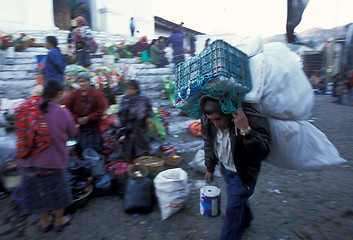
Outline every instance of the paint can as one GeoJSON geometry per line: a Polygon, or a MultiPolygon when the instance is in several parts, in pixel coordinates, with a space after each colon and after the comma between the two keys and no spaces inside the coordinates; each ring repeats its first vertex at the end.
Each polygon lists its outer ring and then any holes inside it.
{"type": "Polygon", "coordinates": [[[203,186],[200,190],[200,213],[205,216],[210,217],[216,217],[220,215],[221,211],[221,191],[218,187],[209,185],[205,185],[207,186],[203,186]]]}

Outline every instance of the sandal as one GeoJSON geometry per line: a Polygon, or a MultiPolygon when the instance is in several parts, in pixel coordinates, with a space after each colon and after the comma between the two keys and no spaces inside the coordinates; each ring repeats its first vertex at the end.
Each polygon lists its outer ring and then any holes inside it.
{"type": "Polygon", "coordinates": [[[71,215],[65,215],[70,219],[64,223],[64,224],[56,226],[54,226],[54,228],[57,232],[61,232],[66,226],[70,225],[72,219],[71,215]]]}
{"type": "Polygon", "coordinates": [[[54,227],[54,217],[52,217],[50,222],[49,225],[45,226],[47,227],[40,226],[40,230],[43,234],[44,233],[51,231],[54,227]]]}

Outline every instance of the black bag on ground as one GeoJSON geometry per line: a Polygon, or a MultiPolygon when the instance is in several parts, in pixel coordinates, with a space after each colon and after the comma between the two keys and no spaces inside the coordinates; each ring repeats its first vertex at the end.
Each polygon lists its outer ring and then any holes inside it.
{"type": "Polygon", "coordinates": [[[144,178],[138,179],[130,177],[127,184],[126,191],[124,197],[124,211],[127,213],[148,213],[152,211],[153,205],[153,188],[152,181],[148,178],[144,178]]]}
{"type": "Polygon", "coordinates": [[[95,195],[96,197],[103,196],[107,196],[112,194],[112,178],[110,174],[111,173],[105,173],[105,174],[98,177],[97,176],[95,187],[95,195]]]}

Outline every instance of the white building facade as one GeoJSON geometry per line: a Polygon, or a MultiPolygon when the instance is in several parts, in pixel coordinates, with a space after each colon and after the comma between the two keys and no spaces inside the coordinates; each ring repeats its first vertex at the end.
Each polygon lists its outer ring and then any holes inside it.
{"type": "Polygon", "coordinates": [[[0,30],[9,33],[34,30],[43,30],[66,29],[70,26],[71,14],[73,7],[79,3],[85,3],[88,8],[88,12],[92,30],[110,32],[110,33],[128,35],[130,34],[130,18],[134,17],[136,29],[140,35],[154,36],[154,21],[152,9],[152,0],[62,0],[0,0],[1,7],[0,10],[0,30]]]}

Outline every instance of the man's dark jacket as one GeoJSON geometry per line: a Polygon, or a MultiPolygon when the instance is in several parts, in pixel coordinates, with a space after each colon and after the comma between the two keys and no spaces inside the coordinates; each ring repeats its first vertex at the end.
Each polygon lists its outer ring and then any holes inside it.
{"type": "MultiPolygon", "coordinates": [[[[269,126],[267,119],[253,114],[257,114],[256,111],[250,108],[244,108],[244,111],[248,119],[249,124],[251,128],[250,132],[244,136],[240,135],[240,130],[236,128],[233,121],[230,121],[229,131],[230,135],[232,153],[235,167],[240,178],[245,187],[249,188],[255,185],[260,169],[262,160],[266,158],[270,150],[270,144],[271,142],[269,126]]],[[[209,119],[203,114],[201,118],[201,130],[204,141],[205,160],[205,164],[207,168],[207,171],[213,173],[216,165],[219,160],[215,155],[214,142],[217,136],[217,129],[209,119]]]]}

